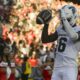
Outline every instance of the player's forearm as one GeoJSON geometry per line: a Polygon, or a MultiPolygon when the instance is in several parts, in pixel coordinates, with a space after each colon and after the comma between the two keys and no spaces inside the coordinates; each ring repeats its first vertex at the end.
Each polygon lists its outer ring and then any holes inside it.
{"type": "Polygon", "coordinates": [[[47,42],[48,36],[48,28],[49,24],[44,24],[44,27],[43,27],[41,39],[43,43],[47,43],[48,41],[47,42]]]}
{"type": "Polygon", "coordinates": [[[72,27],[67,20],[68,19],[64,19],[63,22],[64,27],[66,31],[72,40],[74,40],[74,41],[78,39],[78,34],[74,31],[72,27]]]}
{"type": "Polygon", "coordinates": [[[52,34],[48,35],[48,28],[49,24],[44,24],[44,26],[42,32],[42,36],[41,37],[42,43],[47,43],[55,41],[58,37],[58,36],[57,32],[56,32],[52,34]]]}

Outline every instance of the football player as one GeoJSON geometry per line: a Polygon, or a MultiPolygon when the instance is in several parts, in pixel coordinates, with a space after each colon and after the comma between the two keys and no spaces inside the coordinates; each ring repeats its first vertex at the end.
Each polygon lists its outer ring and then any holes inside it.
{"type": "Polygon", "coordinates": [[[55,53],[56,53],[54,65],[54,67],[51,80],[77,80],[78,67],[76,61],[76,59],[78,55],[78,53],[80,49],[80,27],[77,26],[76,21],[76,8],[74,6],[70,5],[66,5],[62,7],[59,12],[60,16],[61,23],[54,33],[49,35],[48,34],[48,28],[50,20],[50,17],[49,20],[46,20],[46,16],[49,15],[50,15],[51,18],[51,13],[46,15],[46,11],[44,12],[40,15],[38,15],[37,22],[39,24],[44,23],[44,26],[42,31],[42,35],[41,37],[42,43],[46,43],[53,42],[57,40],[57,44],[55,53]],[[45,13],[45,17],[44,15],[45,13]]]}

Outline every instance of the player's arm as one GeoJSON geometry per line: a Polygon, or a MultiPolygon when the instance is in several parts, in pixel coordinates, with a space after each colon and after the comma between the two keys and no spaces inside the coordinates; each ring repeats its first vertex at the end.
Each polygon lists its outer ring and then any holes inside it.
{"type": "Polygon", "coordinates": [[[37,24],[44,24],[44,27],[43,28],[41,37],[42,43],[47,43],[52,42],[56,40],[58,36],[57,32],[56,32],[52,34],[48,35],[48,30],[49,22],[51,21],[52,17],[52,10],[48,9],[46,9],[42,10],[37,16],[36,21],[37,24]]]}
{"type": "Polygon", "coordinates": [[[62,20],[65,30],[73,41],[77,40],[79,37],[78,33],[76,33],[68,21],[65,16],[65,14],[63,10],[61,10],[61,14],[62,20]]]}
{"type": "Polygon", "coordinates": [[[66,31],[71,38],[71,39],[75,41],[76,40],[77,40],[79,36],[78,37],[78,33],[75,32],[72,27],[67,20],[68,19],[64,19],[63,21],[63,25],[64,25],[66,31]]]}
{"type": "Polygon", "coordinates": [[[41,37],[42,43],[47,43],[52,42],[56,40],[57,40],[58,36],[58,34],[56,30],[53,34],[48,35],[48,28],[49,24],[44,24],[44,27],[43,28],[41,37]]]}

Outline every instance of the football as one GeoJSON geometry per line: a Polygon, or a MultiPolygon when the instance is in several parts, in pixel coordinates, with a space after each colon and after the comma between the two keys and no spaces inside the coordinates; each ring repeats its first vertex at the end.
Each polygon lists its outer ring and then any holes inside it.
{"type": "Polygon", "coordinates": [[[46,9],[41,11],[40,11],[36,18],[36,23],[38,24],[42,24],[49,23],[49,22],[52,18],[52,10],[48,9],[46,9]]]}

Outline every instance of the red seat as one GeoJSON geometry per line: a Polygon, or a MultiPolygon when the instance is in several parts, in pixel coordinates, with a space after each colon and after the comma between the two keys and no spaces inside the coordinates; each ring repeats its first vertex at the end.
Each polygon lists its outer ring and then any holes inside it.
{"type": "Polygon", "coordinates": [[[13,73],[12,72],[8,80],[15,80],[15,74],[13,73]]]}
{"type": "Polygon", "coordinates": [[[0,80],[7,80],[6,73],[7,72],[1,71],[0,72],[0,80]]]}

